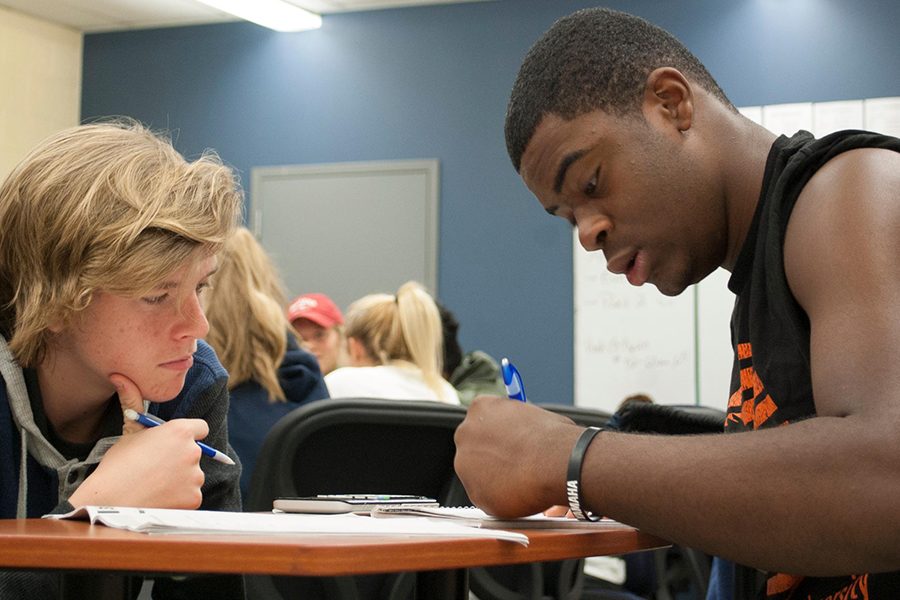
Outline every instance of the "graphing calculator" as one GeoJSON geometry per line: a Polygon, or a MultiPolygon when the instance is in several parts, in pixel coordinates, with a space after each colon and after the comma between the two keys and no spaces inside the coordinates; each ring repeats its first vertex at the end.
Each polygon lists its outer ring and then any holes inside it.
{"type": "Polygon", "coordinates": [[[439,506],[438,502],[434,499],[422,496],[412,495],[382,494],[329,494],[303,497],[289,497],[277,498],[273,504],[273,509],[285,512],[330,514],[339,513],[368,513],[375,506],[410,504],[418,506],[439,506]]]}

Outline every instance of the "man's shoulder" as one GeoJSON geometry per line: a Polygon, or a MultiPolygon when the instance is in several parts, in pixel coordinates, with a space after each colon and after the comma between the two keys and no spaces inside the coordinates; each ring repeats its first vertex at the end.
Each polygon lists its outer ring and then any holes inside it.
{"type": "Polygon", "coordinates": [[[505,395],[505,390],[499,365],[493,357],[481,351],[476,350],[466,354],[458,368],[451,374],[450,382],[459,392],[461,401],[465,404],[470,404],[476,395],[486,394],[491,395],[505,395]]]}
{"type": "Polygon", "coordinates": [[[804,185],[790,214],[784,238],[784,270],[793,295],[809,316],[816,309],[861,301],[869,294],[884,287],[885,281],[881,274],[892,272],[900,245],[896,233],[900,223],[900,139],[858,132],[836,141],[804,185]],[[848,146],[844,140],[857,140],[848,146]]]}
{"type": "Polygon", "coordinates": [[[900,218],[900,144],[900,139],[896,148],[874,147],[859,147],[846,150],[830,158],[815,171],[800,193],[797,202],[798,214],[813,225],[824,226],[830,219],[844,223],[848,220],[874,220],[875,225],[900,218]]]}
{"type": "Polygon", "coordinates": [[[474,375],[499,376],[500,372],[500,368],[498,363],[493,357],[482,351],[476,350],[466,354],[461,361],[460,365],[454,373],[466,374],[470,376],[474,375]]]}
{"type": "Polygon", "coordinates": [[[814,178],[821,173],[836,172],[845,176],[855,174],[859,169],[884,176],[898,176],[897,166],[900,162],[900,139],[895,147],[889,146],[862,146],[848,149],[832,157],[823,164],[813,177],[814,178]]]}
{"type": "MultiPolygon", "coordinates": [[[[868,228],[867,221],[874,221],[874,225],[900,217],[900,143],[900,139],[862,131],[847,131],[836,133],[811,143],[802,155],[794,158],[803,177],[794,208],[791,212],[788,235],[793,231],[813,230],[813,239],[830,227],[845,231],[848,224],[863,222],[862,229],[868,228]]],[[[815,244],[815,238],[808,242],[815,244]]]]}

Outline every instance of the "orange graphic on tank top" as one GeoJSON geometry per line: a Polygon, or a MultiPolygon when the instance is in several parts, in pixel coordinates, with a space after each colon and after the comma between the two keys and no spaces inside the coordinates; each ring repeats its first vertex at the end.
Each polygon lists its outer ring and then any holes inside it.
{"type": "Polygon", "coordinates": [[[741,364],[748,364],[740,369],[740,386],[729,399],[727,422],[740,423],[746,428],[752,425],[753,429],[757,429],[771,417],[777,410],[777,405],[768,394],[765,386],[754,369],[752,359],[752,346],[748,343],[738,344],[738,358],[741,364]]]}

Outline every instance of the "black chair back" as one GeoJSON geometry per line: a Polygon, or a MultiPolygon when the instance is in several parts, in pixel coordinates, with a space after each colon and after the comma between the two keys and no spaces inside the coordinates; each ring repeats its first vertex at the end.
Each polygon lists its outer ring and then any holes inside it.
{"type": "MultiPolygon", "coordinates": [[[[692,405],[666,405],[635,403],[620,408],[610,421],[610,428],[625,432],[676,435],[718,434],[723,432],[726,415],[724,411],[712,407],[692,405]]],[[[705,597],[709,583],[712,558],[696,549],[675,545],[668,549],[654,551],[654,566],[643,574],[644,579],[651,581],[656,588],[653,596],[662,600],[676,597],[681,594],[692,593],[694,597],[701,598],[705,597]]]]}
{"type": "MultiPolygon", "coordinates": [[[[275,498],[324,494],[366,493],[424,495],[445,503],[455,477],[453,466],[455,453],[454,432],[467,413],[465,408],[433,402],[356,398],[321,400],[301,407],[282,418],[268,434],[261,448],[251,481],[249,497],[243,502],[246,511],[269,511],[275,498]]],[[[281,578],[247,577],[248,599],[311,598],[354,600],[362,598],[403,598],[408,596],[415,581],[409,576],[369,576],[347,578],[281,578]]]]}
{"type": "Polygon", "coordinates": [[[576,423],[583,426],[597,426],[606,427],[612,415],[604,410],[575,406],[566,404],[542,403],[536,405],[546,410],[560,414],[569,417],[576,423]]]}

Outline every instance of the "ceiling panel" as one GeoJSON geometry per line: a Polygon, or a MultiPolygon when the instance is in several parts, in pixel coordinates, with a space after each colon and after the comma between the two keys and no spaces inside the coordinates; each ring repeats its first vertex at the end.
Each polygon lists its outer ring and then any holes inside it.
{"type": "MultiPolygon", "coordinates": [[[[212,23],[237,20],[237,18],[193,0],[0,0],[0,6],[86,32],[95,32],[212,23]]],[[[321,14],[413,6],[489,1],[493,0],[288,0],[297,5],[321,14]]]]}

